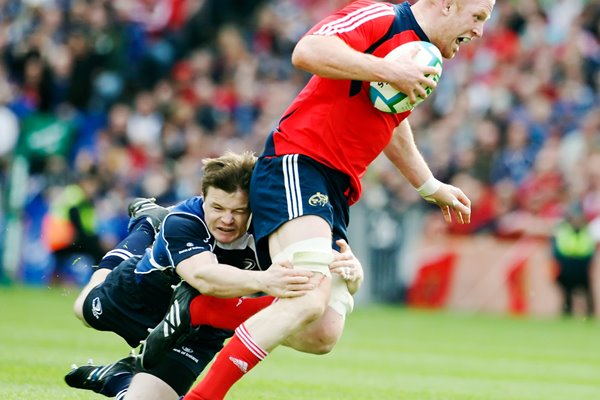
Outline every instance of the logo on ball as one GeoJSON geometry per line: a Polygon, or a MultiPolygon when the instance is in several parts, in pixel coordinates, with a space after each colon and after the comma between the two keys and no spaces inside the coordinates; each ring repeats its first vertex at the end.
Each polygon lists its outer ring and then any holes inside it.
{"type": "MultiPolygon", "coordinates": [[[[401,113],[412,110],[415,106],[422,102],[425,98],[430,95],[433,89],[429,87],[426,88],[426,97],[417,97],[417,101],[412,105],[407,95],[399,91],[387,82],[371,82],[369,90],[370,99],[376,109],[388,113],[401,113]]],[[[401,45],[389,52],[384,58],[394,60],[409,56],[417,49],[414,59],[418,64],[425,66],[432,66],[439,69],[439,73],[433,76],[427,75],[437,83],[439,80],[442,72],[442,57],[438,48],[434,45],[428,42],[420,41],[413,41],[401,45]]]]}

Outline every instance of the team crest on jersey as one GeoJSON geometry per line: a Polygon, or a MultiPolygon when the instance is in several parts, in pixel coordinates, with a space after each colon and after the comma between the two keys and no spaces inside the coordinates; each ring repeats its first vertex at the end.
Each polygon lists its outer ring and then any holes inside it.
{"type": "Polygon", "coordinates": [[[255,261],[251,259],[247,258],[243,260],[243,266],[245,270],[253,270],[256,265],[255,261]]]}
{"type": "Polygon", "coordinates": [[[102,307],[101,302],[99,297],[97,297],[92,300],[92,312],[93,316],[97,319],[99,319],[101,314],[102,314],[102,307]]]}
{"type": "Polygon", "coordinates": [[[324,207],[328,202],[328,196],[323,194],[319,192],[317,192],[309,198],[308,203],[312,206],[319,206],[324,207]]]}

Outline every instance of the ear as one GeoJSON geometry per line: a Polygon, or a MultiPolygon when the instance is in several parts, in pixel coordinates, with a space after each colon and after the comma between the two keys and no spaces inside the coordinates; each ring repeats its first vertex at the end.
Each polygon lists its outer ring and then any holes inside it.
{"type": "Polygon", "coordinates": [[[441,11],[443,15],[449,15],[453,9],[457,6],[457,0],[441,0],[441,11]]]}

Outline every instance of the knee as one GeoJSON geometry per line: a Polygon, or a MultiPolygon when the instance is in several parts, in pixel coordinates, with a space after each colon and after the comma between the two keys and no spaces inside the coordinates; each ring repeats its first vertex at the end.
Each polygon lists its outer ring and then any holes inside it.
{"type": "Polygon", "coordinates": [[[340,333],[330,327],[321,326],[313,332],[307,344],[307,352],[312,354],[321,355],[327,354],[331,352],[337,343],[340,333]]]}
{"type": "Polygon", "coordinates": [[[82,299],[80,295],[75,301],[73,305],[73,310],[75,317],[85,323],[84,319],[83,314],[83,305],[84,299],[82,299]]]}
{"type": "Polygon", "coordinates": [[[86,299],[89,294],[88,292],[84,290],[79,295],[75,301],[73,305],[73,312],[76,318],[83,322],[86,326],[88,325],[86,321],[85,320],[83,311],[85,302],[86,299]]]}
{"type": "Polygon", "coordinates": [[[326,309],[327,305],[326,297],[321,293],[317,291],[313,291],[306,294],[302,297],[302,306],[295,317],[307,324],[317,320],[323,315],[326,309]]]}
{"type": "Polygon", "coordinates": [[[76,317],[87,325],[84,318],[83,314],[83,310],[86,298],[90,295],[91,291],[99,285],[103,283],[108,275],[111,271],[110,269],[102,268],[94,272],[91,277],[88,283],[82,290],[75,301],[73,307],[73,311],[76,317]]]}
{"type": "Polygon", "coordinates": [[[343,331],[344,325],[344,319],[332,310],[328,310],[319,320],[309,325],[304,329],[297,333],[285,344],[299,351],[318,355],[322,355],[331,352],[339,340],[343,331]]]}

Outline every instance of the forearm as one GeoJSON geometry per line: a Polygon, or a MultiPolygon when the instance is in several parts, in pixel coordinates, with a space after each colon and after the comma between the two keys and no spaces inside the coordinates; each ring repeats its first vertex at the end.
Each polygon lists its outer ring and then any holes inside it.
{"type": "Polygon", "coordinates": [[[389,160],[394,164],[405,178],[410,182],[413,187],[418,188],[433,175],[429,167],[417,147],[415,143],[411,128],[407,120],[405,120],[395,129],[390,142],[384,151],[389,160]]]}
{"type": "Polygon", "coordinates": [[[366,81],[385,81],[385,65],[386,61],[381,58],[359,52],[350,47],[338,37],[334,36],[307,35],[297,44],[292,55],[292,63],[298,68],[319,76],[332,79],[342,79],[366,81]]]}
{"type": "Polygon", "coordinates": [[[236,297],[253,294],[262,291],[260,276],[263,272],[242,270],[225,264],[207,264],[191,268],[183,263],[177,266],[177,273],[187,282],[202,294],[217,297],[227,298],[236,297]]]}

